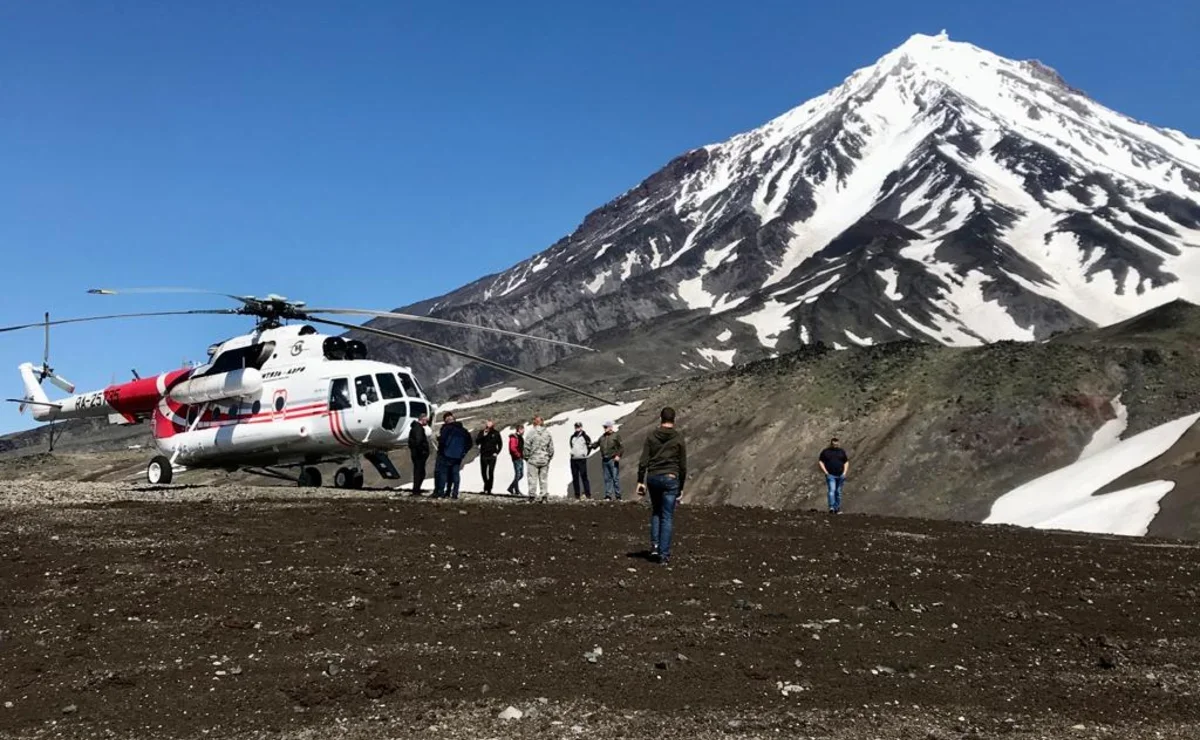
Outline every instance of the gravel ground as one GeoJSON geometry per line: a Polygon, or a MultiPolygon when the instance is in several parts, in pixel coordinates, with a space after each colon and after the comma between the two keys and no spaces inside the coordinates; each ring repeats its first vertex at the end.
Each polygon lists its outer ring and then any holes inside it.
{"type": "Polygon", "coordinates": [[[1138,738],[1200,738],[1200,616],[1196,612],[1200,547],[1180,542],[1048,533],[952,522],[687,505],[679,507],[676,560],[669,568],[645,560],[647,511],[640,502],[535,504],[473,496],[447,503],[374,492],[199,486],[168,487],[15,481],[0,483],[0,731],[5,738],[304,738],[487,737],[1138,738]]]}

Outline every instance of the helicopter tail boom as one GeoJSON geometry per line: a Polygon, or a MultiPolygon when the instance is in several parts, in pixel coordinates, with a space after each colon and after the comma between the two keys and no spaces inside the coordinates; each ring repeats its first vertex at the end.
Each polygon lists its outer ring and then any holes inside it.
{"type": "Polygon", "coordinates": [[[35,366],[31,363],[22,363],[19,368],[24,389],[23,399],[31,410],[33,418],[38,421],[48,421],[56,418],[55,413],[58,409],[58,405],[51,402],[38,381],[35,366]]]}

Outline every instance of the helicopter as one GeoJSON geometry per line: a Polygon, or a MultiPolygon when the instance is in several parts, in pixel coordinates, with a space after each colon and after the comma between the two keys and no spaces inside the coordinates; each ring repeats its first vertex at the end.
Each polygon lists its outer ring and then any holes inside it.
{"type": "Polygon", "coordinates": [[[197,293],[220,296],[238,303],[237,307],[124,313],[53,320],[46,313],[42,322],[0,327],[0,333],[43,327],[46,341],[41,366],[26,362],[18,367],[24,387],[23,398],[4,400],[20,404],[38,423],[105,416],[111,424],[135,424],[149,421],[157,453],[147,464],[144,480],[151,485],[169,485],[177,474],[199,469],[241,471],[294,482],[302,487],[321,487],[320,464],[341,464],[332,480],[337,488],[362,489],[364,479],[362,461],[370,463],[385,481],[401,477],[387,453],[406,445],[410,426],[425,413],[432,419],[436,408],[410,368],[371,359],[364,341],[319,332],[316,324],[357,332],[456,356],[561,389],[609,405],[612,401],[530,372],[431,341],[331,317],[363,316],[404,320],[489,332],[586,351],[596,350],[570,342],[428,316],[355,308],[314,308],[274,293],[262,298],[182,288],[145,288],[126,290],[96,288],[87,293],[108,296],[132,293],[197,293]],[[81,394],[49,365],[49,336],[51,326],[132,318],[191,315],[249,316],[256,322],[252,331],[209,346],[207,363],[131,380],[81,394]],[[46,380],[71,396],[52,401],[42,386],[46,380]]]}

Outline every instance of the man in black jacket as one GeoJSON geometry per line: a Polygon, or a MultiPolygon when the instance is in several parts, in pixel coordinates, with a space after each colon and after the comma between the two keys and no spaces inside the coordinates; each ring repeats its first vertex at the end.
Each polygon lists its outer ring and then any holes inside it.
{"type": "Polygon", "coordinates": [[[503,448],[503,442],[499,431],[495,428],[493,420],[487,420],[484,428],[476,434],[475,443],[479,450],[483,484],[485,494],[491,494],[494,483],[495,470],[497,458],[503,448]]]}
{"type": "Polygon", "coordinates": [[[413,468],[413,478],[412,495],[419,497],[426,472],[426,465],[430,452],[430,445],[426,428],[428,424],[428,414],[422,414],[419,419],[411,423],[407,441],[413,468]]]}
{"type": "Polygon", "coordinates": [[[646,438],[639,463],[637,491],[639,496],[644,496],[649,488],[652,512],[650,532],[652,558],[665,565],[670,561],[673,530],[673,517],[676,504],[682,495],[687,475],[686,446],[683,434],[675,426],[676,413],[672,407],[664,407],[660,413],[660,426],[646,438]]]}

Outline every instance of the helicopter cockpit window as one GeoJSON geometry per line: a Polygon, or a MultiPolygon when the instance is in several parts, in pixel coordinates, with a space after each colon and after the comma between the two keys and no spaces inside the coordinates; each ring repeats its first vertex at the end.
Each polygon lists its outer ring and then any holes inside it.
{"type": "Polygon", "coordinates": [[[349,381],[345,378],[339,378],[332,381],[330,394],[329,407],[331,411],[340,411],[351,407],[351,400],[349,390],[349,381]]]}
{"type": "Polygon", "coordinates": [[[404,373],[398,373],[398,376],[408,397],[421,397],[419,390],[412,377],[404,373]]]}
{"type": "Polygon", "coordinates": [[[395,376],[385,373],[381,373],[376,375],[378,381],[380,393],[384,399],[395,399],[400,398],[404,395],[398,382],[395,376]]]}
{"type": "Polygon", "coordinates": [[[370,375],[358,376],[355,380],[355,396],[360,406],[366,406],[379,400],[379,398],[374,381],[370,375]]]}

